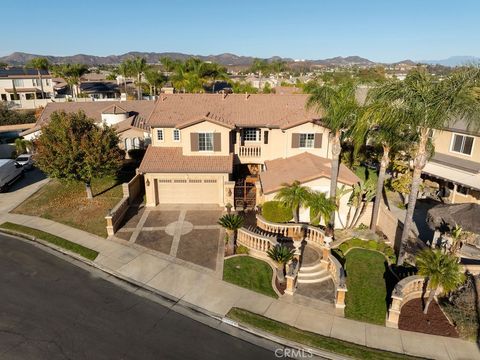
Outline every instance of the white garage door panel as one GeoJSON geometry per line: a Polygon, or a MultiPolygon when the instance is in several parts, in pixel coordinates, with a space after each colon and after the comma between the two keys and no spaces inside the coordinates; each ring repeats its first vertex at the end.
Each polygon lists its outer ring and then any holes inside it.
{"type": "Polygon", "coordinates": [[[185,180],[179,181],[164,182],[165,180],[159,178],[158,185],[159,204],[169,204],[174,203],[181,204],[208,203],[217,204],[221,202],[219,198],[220,196],[219,188],[220,184],[220,180],[216,179],[191,179],[185,183],[185,180]]]}

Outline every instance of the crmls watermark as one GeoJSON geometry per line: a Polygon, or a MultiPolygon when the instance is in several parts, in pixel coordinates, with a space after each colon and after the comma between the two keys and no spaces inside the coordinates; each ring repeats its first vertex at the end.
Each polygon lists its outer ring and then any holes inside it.
{"type": "Polygon", "coordinates": [[[280,358],[295,358],[299,359],[306,358],[311,358],[314,356],[313,355],[310,351],[302,349],[282,348],[280,348],[275,350],[275,357],[280,358]]]}

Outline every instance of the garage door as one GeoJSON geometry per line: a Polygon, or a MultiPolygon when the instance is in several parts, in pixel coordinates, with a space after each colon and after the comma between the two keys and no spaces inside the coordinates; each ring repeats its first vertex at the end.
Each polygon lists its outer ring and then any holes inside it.
{"type": "Polygon", "coordinates": [[[201,203],[214,204],[218,204],[222,203],[220,196],[221,179],[208,179],[204,178],[192,179],[160,179],[157,180],[158,188],[158,203],[163,204],[196,204],[201,203]]]}

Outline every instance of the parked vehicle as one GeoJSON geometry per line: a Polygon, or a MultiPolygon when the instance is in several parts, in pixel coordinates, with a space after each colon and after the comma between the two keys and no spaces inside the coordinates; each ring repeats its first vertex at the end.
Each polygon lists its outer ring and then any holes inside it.
{"type": "Polygon", "coordinates": [[[22,165],[13,160],[5,159],[0,159],[0,192],[5,191],[8,186],[12,184],[23,175],[24,169],[22,165]]]}
{"type": "Polygon", "coordinates": [[[29,170],[32,169],[33,165],[33,158],[31,154],[23,154],[19,156],[18,156],[15,161],[23,166],[25,170],[29,170]]]}

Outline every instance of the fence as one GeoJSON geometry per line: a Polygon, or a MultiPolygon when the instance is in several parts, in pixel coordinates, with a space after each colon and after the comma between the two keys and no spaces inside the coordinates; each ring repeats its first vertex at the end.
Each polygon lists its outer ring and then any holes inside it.
{"type": "Polygon", "coordinates": [[[142,196],[145,192],[144,187],[143,175],[137,173],[130,182],[122,184],[123,192],[123,196],[121,200],[111,209],[105,218],[107,223],[107,232],[108,236],[113,236],[120,226],[130,206],[142,196]]]}

